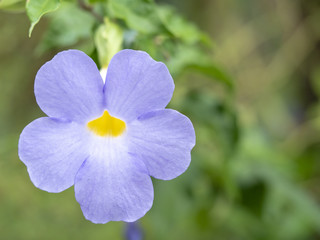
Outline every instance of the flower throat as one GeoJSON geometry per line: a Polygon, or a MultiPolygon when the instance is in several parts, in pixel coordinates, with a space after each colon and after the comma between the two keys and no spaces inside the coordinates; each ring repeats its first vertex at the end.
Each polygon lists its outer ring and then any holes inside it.
{"type": "Polygon", "coordinates": [[[93,132],[97,135],[102,137],[109,136],[116,137],[121,135],[124,131],[126,127],[126,126],[125,122],[121,120],[110,115],[107,110],[105,110],[102,116],[87,123],[87,127],[93,132]]]}

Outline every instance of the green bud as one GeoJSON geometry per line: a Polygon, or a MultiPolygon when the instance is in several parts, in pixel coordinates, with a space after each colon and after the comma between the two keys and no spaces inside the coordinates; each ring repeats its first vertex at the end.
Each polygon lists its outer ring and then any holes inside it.
{"type": "Polygon", "coordinates": [[[94,39],[98,54],[99,61],[101,66],[101,68],[107,68],[107,67],[113,56],[114,55],[122,49],[123,37],[123,31],[120,26],[119,26],[115,23],[114,23],[107,18],[104,19],[104,24],[100,25],[95,34],[94,39]]]}

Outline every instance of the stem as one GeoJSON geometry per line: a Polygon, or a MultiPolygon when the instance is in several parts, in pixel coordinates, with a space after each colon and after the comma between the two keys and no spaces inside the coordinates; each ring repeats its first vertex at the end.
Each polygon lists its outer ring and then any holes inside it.
{"type": "Polygon", "coordinates": [[[89,12],[92,15],[101,23],[105,22],[104,21],[104,20],[103,16],[102,16],[95,12],[92,6],[88,5],[83,1],[85,0],[78,0],[78,3],[79,7],[85,11],[89,12]]]}

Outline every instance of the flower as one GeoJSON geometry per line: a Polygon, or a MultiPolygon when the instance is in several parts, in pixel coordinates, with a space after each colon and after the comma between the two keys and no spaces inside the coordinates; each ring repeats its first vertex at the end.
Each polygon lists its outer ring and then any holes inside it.
{"type": "Polygon", "coordinates": [[[60,53],[40,68],[35,79],[35,94],[38,105],[49,116],[37,119],[26,126],[21,134],[19,142],[19,157],[26,166],[31,180],[36,187],[49,192],[60,192],[74,185],[75,196],[81,207],[85,218],[95,223],[105,223],[109,221],[121,221],[132,222],[142,217],[151,208],[153,201],[153,187],[150,176],[167,181],[178,176],[188,168],[191,158],[190,153],[195,144],[195,134],[191,121],[185,116],[174,110],[165,109],[172,96],[174,88],[173,80],[167,68],[163,63],[154,61],[146,52],[130,50],[122,50],[113,57],[108,67],[105,84],[94,62],[83,52],[76,50],[68,50],[60,53]]]}

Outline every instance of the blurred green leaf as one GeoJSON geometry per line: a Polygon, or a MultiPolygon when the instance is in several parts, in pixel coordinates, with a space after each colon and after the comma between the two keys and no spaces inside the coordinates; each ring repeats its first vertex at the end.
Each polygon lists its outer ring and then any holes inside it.
{"type": "Polygon", "coordinates": [[[126,0],[109,0],[107,5],[110,12],[113,17],[123,20],[129,28],[133,29],[145,34],[152,34],[159,33],[160,29],[159,23],[159,19],[155,13],[155,6],[152,1],[140,0],[136,1],[126,0]]]}
{"type": "Polygon", "coordinates": [[[231,78],[230,78],[228,74],[219,67],[212,62],[209,62],[209,61],[205,63],[195,63],[188,65],[186,65],[186,68],[192,69],[196,71],[206,75],[221,82],[225,84],[230,88],[234,87],[233,86],[233,83],[231,78]]]}
{"type": "Polygon", "coordinates": [[[25,6],[26,5],[24,0],[0,0],[0,10],[13,11],[20,11],[24,10],[25,6]]]}
{"type": "Polygon", "coordinates": [[[96,32],[94,37],[95,43],[97,49],[100,65],[103,68],[107,68],[107,67],[113,56],[114,55],[122,49],[123,37],[123,32],[121,28],[116,24],[112,22],[107,18],[106,17],[104,21],[105,23],[98,28],[96,32]]]}
{"type": "Polygon", "coordinates": [[[213,63],[211,59],[207,56],[205,52],[200,50],[196,48],[191,48],[187,45],[181,45],[176,49],[176,53],[172,55],[171,59],[169,60],[168,64],[172,73],[180,73],[187,69],[191,69],[198,72],[206,75],[210,77],[223,83],[230,88],[232,88],[233,84],[232,80],[229,75],[225,72],[219,67],[213,63]]]}
{"type": "Polygon", "coordinates": [[[29,29],[29,37],[30,37],[34,27],[39,21],[42,16],[47,13],[54,11],[58,9],[60,5],[60,0],[27,0],[26,4],[26,8],[27,14],[30,20],[31,24],[30,28],[29,29]]]}
{"type": "Polygon", "coordinates": [[[194,121],[206,128],[208,135],[211,136],[211,141],[214,139],[219,146],[220,150],[224,151],[226,155],[232,155],[236,149],[239,141],[240,136],[240,132],[236,114],[233,109],[224,102],[224,101],[206,93],[197,91],[192,91],[187,95],[182,108],[184,113],[185,113],[194,121]]]}
{"type": "Polygon", "coordinates": [[[180,39],[188,44],[193,44],[199,42],[201,42],[209,46],[211,45],[211,41],[209,37],[198,29],[193,23],[187,21],[183,18],[172,8],[168,6],[160,6],[156,8],[161,21],[168,31],[174,36],[179,39],[180,39]]]}
{"type": "Polygon", "coordinates": [[[48,50],[56,48],[69,47],[81,41],[85,41],[87,39],[93,39],[92,34],[95,21],[94,17],[88,13],[81,10],[82,9],[77,8],[71,3],[63,3],[60,8],[55,14],[51,15],[51,21],[49,26],[40,45],[38,47],[37,52],[43,53],[48,50]]]}

